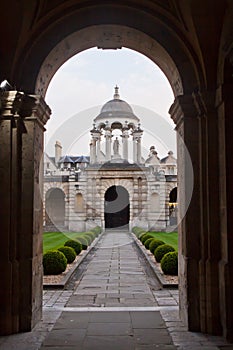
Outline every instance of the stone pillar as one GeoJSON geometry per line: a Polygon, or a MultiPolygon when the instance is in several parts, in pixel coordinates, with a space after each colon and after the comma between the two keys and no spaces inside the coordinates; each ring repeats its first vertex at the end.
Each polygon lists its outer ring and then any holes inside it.
{"type": "Polygon", "coordinates": [[[127,161],[128,161],[128,137],[129,139],[128,130],[126,129],[122,131],[122,137],[123,153],[123,159],[127,161]]]}
{"type": "Polygon", "coordinates": [[[178,96],[170,109],[170,113],[175,123],[178,137],[177,141],[178,157],[178,196],[179,210],[178,221],[180,221],[178,228],[179,234],[179,277],[180,299],[180,312],[183,320],[187,323],[189,330],[206,332],[212,334],[221,334],[221,327],[219,303],[219,284],[218,265],[220,257],[220,250],[219,225],[217,213],[219,200],[219,176],[217,159],[218,151],[218,140],[216,120],[216,112],[214,108],[214,94],[207,92],[203,95],[197,94],[186,96],[178,96]],[[190,181],[193,177],[193,191],[191,194],[192,186],[190,181]],[[192,164],[189,159],[190,154],[192,164]]]}
{"type": "Polygon", "coordinates": [[[97,163],[99,163],[101,158],[101,149],[100,147],[101,135],[99,135],[96,141],[96,149],[97,159],[97,163]]]}
{"type": "Polygon", "coordinates": [[[99,157],[100,157],[100,137],[101,133],[96,127],[94,123],[93,125],[93,129],[91,130],[91,134],[92,138],[90,146],[90,154],[91,160],[90,158],[90,163],[93,164],[97,162],[99,157]]]}
{"type": "Polygon", "coordinates": [[[177,135],[177,152],[178,174],[178,196],[179,210],[178,214],[179,250],[179,268],[180,314],[182,319],[187,325],[190,330],[200,331],[200,310],[199,267],[199,262],[201,254],[200,247],[201,223],[201,200],[200,169],[200,165],[199,144],[200,140],[199,129],[199,122],[194,104],[191,96],[178,96],[171,107],[169,112],[176,125],[177,135]],[[189,156],[191,157],[192,162],[191,164],[189,156]]]}
{"type": "Polygon", "coordinates": [[[137,153],[137,138],[134,134],[134,131],[133,133],[133,162],[136,163],[137,163],[137,158],[138,160],[137,153]]]}
{"type": "Polygon", "coordinates": [[[96,163],[96,141],[92,138],[90,145],[90,164],[92,164],[96,163]]]}
{"type": "Polygon", "coordinates": [[[139,123],[137,129],[133,131],[133,161],[136,163],[140,164],[141,162],[141,139],[143,131],[141,130],[140,125],[139,123]]]}
{"type": "Polygon", "coordinates": [[[106,162],[110,161],[111,159],[111,144],[112,134],[111,129],[105,129],[105,143],[106,141],[105,148],[105,156],[106,162]]]}
{"type": "Polygon", "coordinates": [[[233,191],[233,186],[232,175],[233,171],[232,156],[232,146],[233,124],[232,114],[233,108],[233,101],[232,97],[233,85],[231,81],[229,81],[232,76],[232,65],[226,65],[226,70],[228,82],[224,84],[219,88],[217,101],[219,117],[219,134],[220,138],[219,157],[220,181],[220,202],[221,224],[221,237],[222,257],[219,269],[221,291],[220,292],[221,317],[223,328],[223,334],[229,341],[233,342],[233,321],[232,323],[233,307],[232,293],[233,285],[233,238],[232,234],[233,230],[233,223],[232,219],[233,213],[232,195],[233,191]]]}
{"type": "Polygon", "coordinates": [[[50,116],[50,111],[43,99],[37,96],[30,96],[16,91],[4,92],[1,98],[1,132],[0,173],[1,179],[0,186],[1,208],[0,206],[1,216],[0,227],[3,243],[0,248],[1,282],[0,296],[1,300],[0,321],[0,334],[4,335],[31,330],[42,317],[42,231],[43,209],[42,205],[43,161],[43,137],[44,125],[50,116]]]}
{"type": "Polygon", "coordinates": [[[141,137],[138,137],[137,142],[137,163],[140,164],[141,164],[141,137]]]}

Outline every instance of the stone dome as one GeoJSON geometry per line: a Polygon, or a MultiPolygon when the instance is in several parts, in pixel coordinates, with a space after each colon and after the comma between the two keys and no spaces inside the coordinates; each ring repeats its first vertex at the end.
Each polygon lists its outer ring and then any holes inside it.
{"type": "Polygon", "coordinates": [[[105,103],[101,109],[100,113],[94,120],[94,122],[97,126],[97,128],[105,127],[107,121],[112,128],[117,127],[119,127],[119,125],[123,126],[127,120],[127,122],[130,127],[133,127],[140,122],[140,120],[134,113],[130,105],[126,102],[120,99],[120,97],[118,91],[119,89],[116,85],[115,90],[114,98],[106,103],[105,103]]]}

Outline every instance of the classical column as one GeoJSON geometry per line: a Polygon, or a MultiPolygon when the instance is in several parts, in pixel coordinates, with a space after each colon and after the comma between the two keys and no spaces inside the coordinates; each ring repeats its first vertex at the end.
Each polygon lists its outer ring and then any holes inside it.
{"type": "Polygon", "coordinates": [[[138,137],[137,144],[137,163],[140,164],[141,162],[141,137],[138,137]]]}
{"type": "Polygon", "coordinates": [[[111,160],[111,144],[112,136],[112,132],[110,128],[105,128],[105,156],[106,162],[111,160]]]}
{"type": "Polygon", "coordinates": [[[100,138],[101,132],[96,128],[95,124],[93,124],[93,128],[91,131],[91,135],[92,137],[90,145],[90,154],[91,160],[90,158],[90,163],[93,164],[97,162],[100,154],[100,138]]]}
{"type": "Polygon", "coordinates": [[[141,139],[143,132],[144,131],[140,128],[140,124],[138,124],[138,128],[137,129],[133,131],[133,159],[134,163],[136,163],[140,164],[141,162],[141,139]]]}
{"type": "Polygon", "coordinates": [[[90,164],[94,164],[96,161],[96,143],[94,139],[92,137],[92,139],[90,143],[90,164]]]}
{"type": "Polygon", "coordinates": [[[128,161],[128,137],[129,139],[128,131],[127,129],[123,129],[122,133],[121,137],[122,135],[122,139],[123,153],[123,159],[127,161],[128,161]]]}
{"type": "Polygon", "coordinates": [[[134,131],[132,132],[133,140],[133,162],[136,163],[137,163],[137,136],[136,136],[134,131]]]}
{"type": "Polygon", "coordinates": [[[97,159],[97,163],[101,162],[100,161],[101,155],[100,156],[101,151],[100,147],[101,135],[98,135],[96,142],[96,149],[97,159]]]}
{"type": "Polygon", "coordinates": [[[44,125],[50,116],[50,110],[41,97],[28,95],[15,91],[2,93],[1,100],[1,131],[0,174],[1,178],[0,189],[1,205],[0,209],[1,215],[0,228],[4,244],[0,248],[0,260],[3,288],[1,288],[0,295],[2,302],[0,313],[0,334],[3,335],[26,331],[30,331],[41,318],[42,314],[42,278],[43,274],[42,261],[42,232],[43,210],[42,204],[43,160],[43,137],[44,125]]]}

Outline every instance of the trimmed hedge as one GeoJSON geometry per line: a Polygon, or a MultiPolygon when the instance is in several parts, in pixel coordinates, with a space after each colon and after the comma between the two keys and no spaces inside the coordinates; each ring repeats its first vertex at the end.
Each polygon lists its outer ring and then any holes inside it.
{"type": "Polygon", "coordinates": [[[150,238],[155,238],[153,236],[147,233],[143,234],[140,238],[140,239],[142,243],[143,245],[145,241],[150,238]]]}
{"type": "Polygon", "coordinates": [[[150,242],[149,247],[149,251],[150,249],[151,253],[154,253],[155,249],[159,246],[164,244],[166,243],[162,241],[155,238],[150,242]]]}
{"type": "Polygon", "coordinates": [[[139,227],[136,226],[132,228],[132,231],[136,236],[138,238],[143,234],[147,233],[146,232],[145,230],[139,227]]]}
{"type": "Polygon", "coordinates": [[[102,231],[101,227],[99,226],[97,226],[90,230],[91,231],[92,231],[98,236],[102,231]]]}
{"type": "Polygon", "coordinates": [[[145,248],[148,249],[149,249],[149,246],[152,240],[154,240],[154,238],[148,238],[144,243],[145,248]]]}
{"type": "Polygon", "coordinates": [[[64,254],[61,252],[57,250],[49,250],[51,251],[47,251],[43,256],[43,263],[44,275],[56,275],[60,274],[66,270],[67,264],[67,260],[64,254]]]}
{"type": "Polygon", "coordinates": [[[83,237],[87,240],[88,244],[89,245],[90,245],[92,241],[92,237],[89,235],[85,233],[83,233],[82,237],[83,237]]]}
{"type": "Polygon", "coordinates": [[[84,250],[86,250],[88,246],[88,242],[86,238],[85,237],[80,235],[76,240],[77,242],[81,243],[83,251],[84,250]]]}
{"type": "Polygon", "coordinates": [[[165,275],[178,275],[178,252],[174,251],[175,252],[170,252],[165,254],[162,259],[161,262],[161,268],[165,275]]]}
{"type": "Polygon", "coordinates": [[[89,232],[84,232],[85,237],[87,234],[90,238],[91,236],[92,241],[96,238],[96,234],[94,232],[88,231],[89,232]]]}
{"type": "Polygon", "coordinates": [[[79,242],[75,240],[69,240],[65,242],[64,246],[68,246],[73,248],[78,256],[82,250],[82,244],[79,242]]]}
{"type": "Polygon", "coordinates": [[[171,246],[167,244],[164,244],[159,246],[155,249],[154,254],[155,258],[157,262],[160,262],[164,255],[169,252],[175,251],[175,249],[171,246]]]}
{"type": "Polygon", "coordinates": [[[71,263],[75,260],[76,256],[76,254],[75,250],[71,247],[67,246],[63,246],[63,247],[58,248],[58,251],[62,252],[65,256],[67,260],[67,263],[71,263]]]}

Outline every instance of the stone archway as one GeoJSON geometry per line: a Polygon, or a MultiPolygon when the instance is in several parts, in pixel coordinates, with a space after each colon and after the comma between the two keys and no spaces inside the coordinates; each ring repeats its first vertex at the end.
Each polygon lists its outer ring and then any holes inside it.
{"type": "MultiPolygon", "coordinates": [[[[100,40],[93,43],[104,49],[111,48],[115,49],[125,46],[142,52],[157,63],[167,75],[176,97],[170,113],[177,126],[177,131],[186,145],[192,160],[194,173],[194,192],[188,210],[179,226],[180,248],[179,254],[180,288],[180,311],[190,330],[225,335],[232,338],[232,319],[225,314],[232,306],[229,290],[232,285],[232,278],[227,279],[232,273],[232,261],[227,258],[233,256],[232,240],[229,236],[231,225],[227,220],[231,217],[232,205],[225,193],[230,183],[232,168],[224,163],[230,159],[232,144],[231,129],[232,117],[232,74],[227,74],[228,80],[220,83],[216,80],[220,63],[224,61],[232,43],[232,5],[230,1],[217,1],[213,7],[211,2],[195,1],[122,1],[113,2],[99,1],[65,1],[56,2],[34,1],[29,4],[16,2],[10,12],[7,2],[2,2],[4,17],[1,22],[5,32],[1,39],[6,52],[2,55],[1,74],[26,94],[22,97],[16,91],[3,95],[1,112],[2,150],[0,157],[1,197],[1,230],[5,244],[2,251],[2,284],[0,328],[3,334],[29,330],[40,319],[41,311],[41,253],[38,242],[41,238],[42,217],[39,190],[39,164],[43,146],[42,128],[49,116],[49,111],[39,96],[26,95],[40,92],[43,97],[46,86],[57,68],[69,58],[62,49],[58,56],[53,56],[54,61],[46,62],[47,56],[62,42],[70,56],[74,55],[73,48],[81,43],[66,41],[69,36],[86,28],[84,39],[87,48],[92,38],[88,28],[105,25],[116,26],[116,30],[101,31],[100,40]],[[134,40],[130,47],[129,41],[131,29],[147,36],[146,40],[134,40]],[[155,48],[157,42],[170,59],[155,48]],[[49,70],[39,75],[45,61],[49,70]],[[219,202],[219,186],[224,186],[221,196],[221,209],[219,202]],[[118,29],[124,26],[126,30],[122,36],[118,29]],[[222,152],[219,157],[219,139],[222,152]],[[28,242],[27,250],[22,242],[28,242]],[[218,122],[225,124],[219,128],[218,122]],[[219,265],[222,272],[220,280],[219,265]],[[23,279],[24,289],[20,285],[23,279]],[[19,240],[19,235],[25,239],[19,240]]],[[[178,145],[178,165],[182,171],[178,174],[180,210],[184,211],[187,201],[186,194],[189,189],[190,170],[183,144],[178,145]]]]}
{"type": "Polygon", "coordinates": [[[114,186],[109,187],[105,194],[104,216],[105,224],[105,228],[115,228],[125,226],[123,227],[128,227],[130,215],[130,211],[129,194],[127,190],[122,186],[114,186]]]}

